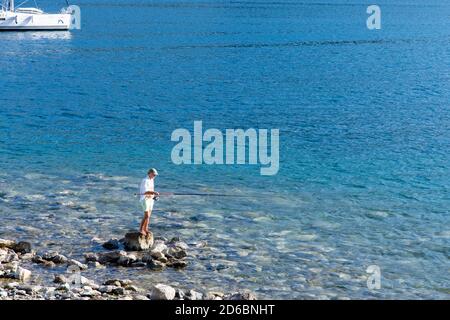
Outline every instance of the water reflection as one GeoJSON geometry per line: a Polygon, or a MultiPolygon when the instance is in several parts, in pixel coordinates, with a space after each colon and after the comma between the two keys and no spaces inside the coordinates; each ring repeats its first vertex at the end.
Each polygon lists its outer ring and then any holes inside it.
{"type": "Polygon", "coordinates": [[[19,41],[23,40],[27,41],[32,40],[69,40],[73,37],[70,31],[12,31],[8,31],[6,32],[0,32],[0,40],[19,40],[19,41]]]}

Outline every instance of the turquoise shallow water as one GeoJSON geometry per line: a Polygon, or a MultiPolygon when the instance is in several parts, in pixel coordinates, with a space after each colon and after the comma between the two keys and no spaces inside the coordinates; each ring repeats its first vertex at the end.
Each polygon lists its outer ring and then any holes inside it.
{"type": "MultiPolygon", "coordinates": [[[[0,33],[0,85],[0,237],[29,239],[40,249],[57,248],[78,255],[93,248],[90,238],[119,236],[137,224],[140,217],[134,193],[148,166],[156,166],[161,173],[156,185],[163,191],[232,192],[256,196],[252,198],[167,198],[157,203],[152,223],[155,232],[164,235],[180,235],[188,242],[207,240],[208,245],[184,272],[167,271],[156,274],[139,270],[116,270],[120,274],[142,278],[147,285],[157,280],[168,280],[188,286],[222,289],[249,288],[266,298],[449,298],[450,286],[449,168],[450,124],[450,46],[449,4],[444,1],[382,1],[382,31],[369,31],[365,26],[365,1],[322,2],[218,1],[113,1],[78,2],[82,10],[82,30],[69,33],[0,33]],[[280,128],[280,172],[274,177],[261,177],[258,166],[175,166],[170,160],[172,130],[182,127],[192,130],[194,120],[202,120],[205,128],[280,128]],[[381,266],[382,288],[376,292],[366,289],[366,267],[375,264],[381,266]]],[[[42,9],[59,9],[54,2],[40,1],[42,9]]]]}

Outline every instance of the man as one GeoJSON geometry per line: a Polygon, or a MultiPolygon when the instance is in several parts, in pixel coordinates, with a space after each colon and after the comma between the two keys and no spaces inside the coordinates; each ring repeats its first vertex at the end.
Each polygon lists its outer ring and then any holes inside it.
{"type": "Polygon", "coordinates": [[[148,170],[147,177],[143,179],[140,185],[140,202],[144,211],[144,217],[140,225],[140,233],[145,236],[149,234],[148,228],[153,207],[154,203],[154,197],[159,195],[159,193],[154,191],[154,179],[158,174],[157,169],[153,168],[148,170]]]}

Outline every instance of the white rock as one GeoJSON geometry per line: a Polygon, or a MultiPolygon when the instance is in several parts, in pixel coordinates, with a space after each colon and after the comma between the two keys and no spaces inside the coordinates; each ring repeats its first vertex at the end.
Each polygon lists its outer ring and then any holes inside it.
{"type": "Polygon", "coordinates": [[[187,298],[190,300],[202,300],[203,296],[203,294],[199,292],[192,290],[190,290],[187,295],[187,298]]]}
{"type": "Polygon", "coordinates": [[[88,269],[88,266],[87,265],[80,262],[74,259],[70,259],[68,262],[69,267],[70,266],[73,265],[78,267],[79,269],[84,270],[88,269]]]}
{"type": "Polygon", "coordinates": [[[167,247],[164,243],[164,242],[160,240],[156,240],[154,244],[154,245],[151,250],[151,254],[162,253],[165,249],[166,251],[167,247]]]}
{"type": "Polygon", "coordinates": [[[19,280],[22,281],[27,281],[31,276],[31,271],[30,271],[26,269],[21,267],[17,267],[16,271],[14,273],[14,278],[19,280]]]}
{"type": "Polygon", "coordinates": [[[150,299],[155,300],[172,300],[175,298],[175,294],[176,292],[174,288],[170,286],[162,284],[158,284],[154,286],[153,287],[150,293],[150,299]]]}

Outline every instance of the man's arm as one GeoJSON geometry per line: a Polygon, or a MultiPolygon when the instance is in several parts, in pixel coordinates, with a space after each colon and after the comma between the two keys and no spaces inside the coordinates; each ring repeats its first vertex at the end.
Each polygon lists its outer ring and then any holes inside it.
{"type": "Polygon", "coordinates": [[[145,195],[149,196],[154,195],[159,196],[159,192],[152,191],[148,191],[144,193],[145,195]]]}

